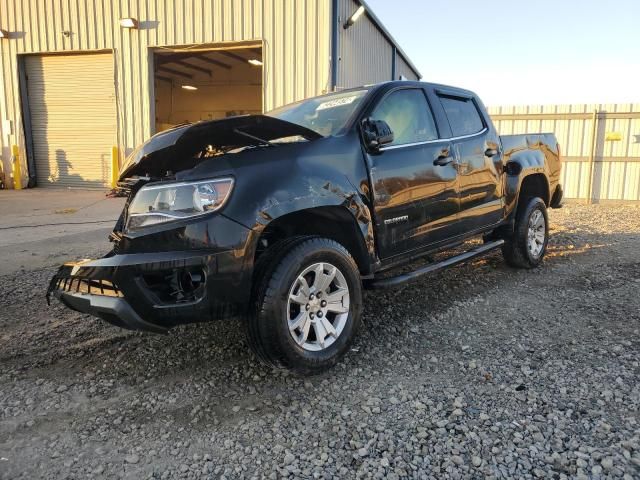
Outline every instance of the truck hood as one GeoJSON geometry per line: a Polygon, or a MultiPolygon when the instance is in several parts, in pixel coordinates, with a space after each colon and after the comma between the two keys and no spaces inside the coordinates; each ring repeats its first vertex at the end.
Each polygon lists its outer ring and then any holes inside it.
{"type": "Polygon", "coordinates": [[[126,160],[120,176],[120,181],[133,176],[163,177],[169,172],[173,173],[192,168],[201,162],[213,158],[199,155],[208,146],[218,152],[228,152],[245,147],[257,147],[273,141],[299,137],[308,141],[319,139],[323,136],[305,127],[277,118],[264,115],[248,115],[182,125],[157,134],[136,149],[126,160]]]}

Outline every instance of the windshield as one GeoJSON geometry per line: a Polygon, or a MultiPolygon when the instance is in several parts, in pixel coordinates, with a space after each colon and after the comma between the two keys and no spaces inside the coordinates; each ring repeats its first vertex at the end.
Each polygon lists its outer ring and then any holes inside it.
{"type": "Polygon", "coordinates": [[[336,93],[308,99],[279,108],[266,113],[266,115],[270,116],[306,127],[324,136],[334,135],[344,128],[350,118],[362,101],[368,91],[367,89],[336,93]]]}

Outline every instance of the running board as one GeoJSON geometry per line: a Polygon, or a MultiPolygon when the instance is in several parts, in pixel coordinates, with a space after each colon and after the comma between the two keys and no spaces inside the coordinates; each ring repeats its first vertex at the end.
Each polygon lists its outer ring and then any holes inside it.
{"type": "Polygon", "coordinates": [[[380,289],[398,286],[416,279],[421,276],[463,263],[469,260],[482,256],[503,245],[505,241],[501,239],[486,243],[478,247],[458,255],[448,258],[436,263],[432,263],[413,271],[396,276],[380,279],[374,279],[366,283],[366,288],[371,289],[380,289]]]}

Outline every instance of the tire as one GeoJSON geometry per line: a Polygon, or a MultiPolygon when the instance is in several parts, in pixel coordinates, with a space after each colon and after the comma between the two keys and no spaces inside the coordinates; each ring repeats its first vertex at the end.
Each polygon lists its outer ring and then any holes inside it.
{"type": "Polygon", "coordinates": [[[545,255],[548,242],[548,218],[546,206],[543,200],[538,197],[523,199],[523,204],[518,207],[514,229],[513,233],[506,239],[502,249],[502,253],[505,260],[511,267],[528,269],[535,268],[541,264],[545,255]],[[531,233],[532,237],[530,240],[530,227],[532,229],[531,233]],[[535,247],[530,241],[535,242],[535,247]]]}
{"type": "Polygon", "coordinates": [[[249,345],[263,363],[280,368],[285,368],[304,375],[317,374],[333,366],[348,350],[359,327],[362,308],[362,297],[361,282],[357,265],[346,249],[335,241],[318,237],[298,237],[275,245],[264,253],[256,265],[251,306],[247,320],[247,336],[249,345]]]}

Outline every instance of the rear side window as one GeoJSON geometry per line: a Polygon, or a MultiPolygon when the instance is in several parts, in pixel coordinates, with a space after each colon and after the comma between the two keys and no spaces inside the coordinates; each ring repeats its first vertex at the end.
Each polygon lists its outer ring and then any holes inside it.
{"type": "Polygon", "coordinates": [[[371,116],[375,120],[384,120],[390,127],[394,134],[394,142],[390,145],[399,145],[422,142],[437,139],[438,135],[434,119],[422,89],[402,89],[393,92],[384,98],[376,107],[371,116]]]}
{"type": "Polygon", "coordinates": [[[460,98],[461,97],[440,96],[439,98],[447,116],[452,132],[454,136],[461,136],[468,135],[480,132],[484,127],[483,121],[475,104],[472,99],[460,98]]]}

